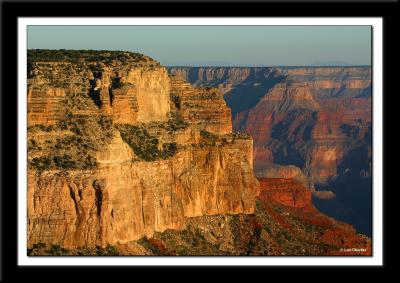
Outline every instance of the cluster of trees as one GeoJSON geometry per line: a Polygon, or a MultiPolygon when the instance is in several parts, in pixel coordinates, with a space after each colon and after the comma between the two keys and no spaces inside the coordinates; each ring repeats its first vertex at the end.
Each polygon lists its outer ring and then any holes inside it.
{"type": "Polygon", "coordinates": [[[234,139],[251,139],[251,136],[249,134],[242,132],[234,132],[232,135],[234,139]]]}
{"type": "Polygon", "coordinates": [[[55,244],[50,246],[43,243],[36,243],[38,244],[33,244],[31,248],[28,248],[27,252],[28,256],[119,256],[120,254],[118,250],[115,246],[108,246],[104,248],[99,246],[91,248],[85,248],[83,247],[75,249],[68,249],[64,248],[59,245],[55,244]]]}
{"type": "Polygon", "coordinates": [[[175,93],[171,93],[170,96],[171,101],[172,101],[177,109],[180,109],[181,107],[181,101],[180,96],[176,95],[175,93]]]}
{"type": "Polygon", "coordinates": [[[200,136],[205,139],[214,140],[218,139],[216,138],[218,137],[214,134],[210,132],[205,130],[201,130],[200,132],[200,136]]]}
{"type": "Polygon", "coordinates": [[[98,50],[72,50],[60,49],[56,50],[46,49],[28,49],[28,60],[31,62],[56,62],[63,61],[74,62],[78,62],[82,60],[89,62],[95,62],[107,60],[142,60],[147,57],[142,54],[134,52],[122,51],[98,50]]]}
{"type": "Polygon", "coordinates": [[[139,126],[135,126],[127,124],[119,124],[115,127],[120,131],[122,139],[132,148],[136,156],[142,160],[149,161],[153,161],[161,159],[165,159],[169,158],[173,156],[177,153],[178,149],[176,143],[166,143],[162,145],[162,151],[158,147],[159,140],[155,137],[150,135],[147,130],[143,127],[139,126]]]}
{"type": "MultiPolygon", "coordinates": [[[[103,116],[93,117],[82,116],[78,115],[74,116],[67,112],[65,120],[61,121],[56,125],[51,127],[51,131],[62,130],[68,130],[72,132],[72,135],[64,135],[53,139],[47,140],[45,144],[40,144],[32,138],[28,142],[28,150],[33,152],[40,150],[48,154],[30,159],[29,166],[34,169],[39,171],[55,169],[59,170],[78,169],[92,169],[98,166],[97,161],[93,153],[103,145],[107,144],[112,140],[114,128],[111,118],[103,116]]],[[[48,128],[40,125],[33,127],[47,132],[48,128]]]]}
{"type": "Polygon", "coordinates": [[[29,49],[27,54],[29,62],[58,62],[63,61],[74,62],[85,61],[90,62],[107,61],[111,60],[128,61],[137,61],[146,60],[147,57],[142,54],[133,52],[123,51],[96,50],[71,50],[61,49],[57,50],[41,49],[29,49]]]}
{"type": "Polygon", "coordinates": [[[85,152],[81,152],[73,156],[68,154],[58,155],[54,154],[50,154],[50,155],[32,158],[29,163],[30,167],[38,171],[48,170],[55,169],[60,170],[65,169],[63,170],[74,169],[92,169],[97,167],[97,162],[96,158],[90,155],[85,152]]]}

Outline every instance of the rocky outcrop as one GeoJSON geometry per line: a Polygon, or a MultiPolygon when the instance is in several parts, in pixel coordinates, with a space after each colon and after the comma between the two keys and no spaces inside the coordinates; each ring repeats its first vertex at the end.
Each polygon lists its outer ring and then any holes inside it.
{"type": "Polygon", "coordinates": [[[132,70],[126,74],[126,79],[121,78],[121,83],[126,83],[131,84],[135,88],[138,107],[137,121],[144,123],[151,121],[162,121],[167,120],[167,116],[170,110],[169,83],[167,72],[164,67],[163,68],[147,71],[139,70],[132,70]]]}
{"type": "Polygon", "coordinates": [[[301,208],[308,207],[312,205],[312,191],[299,182],[293,179],[275,178],[260,178],[259,176],[258,180],[260,184],[260,193],[259,198],[265,201],[273,201],[279,203],[283,205],[292,207],[301,208]]]}
{"type": "Polygon", "coordinates": [[[54,88],[43,91],[35,91],[31,89],[28,90],[27,100],[28,102],[28,120],[30,125],[35,125],[39,124],[46,125],[54,125],[58,121],[64,116],[61,111],[62,103],[66,95],[64,89],[54,88]]]}
{"type": "MultiPolygon", "coordinates": [[[[115,72],[114,68],[110,67],[101,72],[93,72],[92,77],[97,76],[93,81],[91,91],[84,87],[78,90],[66,88],[55,88],[50,84],[44,85],[39,88],[34,79],[31,79],[31,86],[28,93],[28,113],[30,125],[51,125],[63,119],[66,113],[70,110],[72,114],[97,115],[103,115],[112,116],[116,123],[127,123],[131,124],[140,123],[145,123],[153,121],[166,121],[170,112],[169,81],[168,76],[165,69],[161,68],[155,69],[138,69],[131,70],[126,66],[125,73],[115,72]],[[83,101],[86,103],[79,109],[67,109],[68,102],[73,103],[79,103],[83,101]],[[91,92],[91,102],[88,93],[91,92]],[[68,92],[67,96],[64,91],[68,92]]],[[[56,65],[54,68],[65,68],[71,64],[66,63],[65,66],[56,65]]],[[[80,71],[83,77],[84,72],[74,66],[77,72],[76,77],[80,71]]],[[[43,71],[40,64],[35,64],[36,68],[43,71]]],[[[82,64],[81,68],[90,68],[86,65],[82,64]]],[[[46,76],[45,71],[41,76],[46,76]]]]}
{"type": "Polygon", "coordinates": [[[33,71],[29,83],[29,117],[42,117],[30,120],[28,161],[29,165],[28,188],[28,246],[43,243],[71,248],[115,245],[124,243],[170,229],[185,229],[186,218],[219,214],[254,214],[255,197],[258,192],[258,182],[253,176],[253,141],[249,137],[232,134],[230,111],[218,90],[209,88],[195,88],[186,83],[169,78],[165,69],[159,66],[153,66],[153,61],[135,62],[114,60],[108,64],[106,58],[95,64],[84,59],[77,62],[32,63],[33,71]],[[50,64],[58,76],[64,68],[71,67],[72,71],[63,77],[57,76],[58,83],[66,88],[59,92],[45,91],[42,96],[48,110],[39,113],[35,106],[38,89],[51,89],[55,87],[51,81],[52,74],[42,64],[50,64]],[[46,102],[56,93],[61,98],[55,102],[46,102]],[[82,80],[82,84],[75,88],[67,86],[76,85],[75,78],[82,80]],[[51,105],[60,103],[59,109],[51,105]]]}
{"type": "Polygon", "coordinates": [[[300,168],[293,165],[288,165],[286,166],[268,163],[257,163],[255,170],[255,176],[258,178],[265,178],[269,179],[273,178],[286,179],[292,179],[299,182],[303,184],[303,186],[312,190],[313,190],[314,184],[305,176],[303,172],[300,168]]]}
{"type": "Polygon", "coordinates": [[[211,88],[194,88],[188,83],[177,78],[173,77],[171,80],[171,95],[174,102],[174,106],[185,121],[196,124],[201,129],[212,132],[223,134],[232,133],[231,113],[230,109],[227,107],[222,95],[217,89],[211,88]]]}

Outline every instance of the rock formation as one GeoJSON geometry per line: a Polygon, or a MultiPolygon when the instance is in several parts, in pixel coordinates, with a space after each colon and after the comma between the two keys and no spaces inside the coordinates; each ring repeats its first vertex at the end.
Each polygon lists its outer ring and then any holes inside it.
{"type": "Polygon", "coordinates": [[[310,189],[305,187],[299,182],[292,179],[276,178],[258,178],[260,185],[260,194],[259,198],[265,201],[274,201],[283,205],[287,206],[300,208],[307,207],[312,205],[312,193],[310,189]]]}
{"type": "Polygon", "coordinates": [[[150,58],[135,53],[90,51],[80,53],[78,61],[69,50],[56,57],[57,51],[31,51],[28,55],[30,62],[28,89],[28,161],[29,165],[28,188],[28,246],[40,243],[71,248],[115,245],[124,243],[170,229],[184,229],[186,218],[207,215],[224,214],[253,213],[258,183],[253,176],[252,139],[247,136],[232,134],[231,114],[218,90],[209,88],[195,88],[184,82],[169,78],[166,70],[150,58]]]}
{"type": "Polygon", "coordinates": [[[297,198],[304,201],[303,203],[285,202],[283,197],[291,191],[285,184],[291,186],[295,184],[300,188],[298,184],[286,178],[283,182],[277,180],[273,181],[287,189],[279,199],[278,194],[274,187],[276,195],[264,195],[256,199],[256,206],[253,214],[239,214],[209,215],[184,218],[186,227],[179,230],[169,229],[162,232],[156,232],[150,237],[144,237],[138,240],[125,243],[118,243],[107,248],[93,247],[84,247],[68,249],[62,248],[56,245],[36,244],[27,250],[29,255],[119,255],[129,256],[133,255],[184,256],[249,256],[254,255],[303,256],[346,255],[371,256],[372,247],[370,239],[357,233],[350,225],[341,222],[322,214],[311,205],[309,198],[297,198]]]}
{"type": "Polygon", "coordinates": [[[250,134],[254,140],[254,158],[256,167],[265,163],[293,164],[303,169],[304,173],[317,183],[324,183],[338,175],[337,170],[347,153],[352,149],[354,144],[368,138],[368,132],[371,125],[371,69],[367,67],[329,67],[291,68],[287,67],[241,68],[231,67],[207,68],[180,68],[170,67],[169,72],[177,76],[188,79],[194,85],[219,87],[224,93],[225,100],[232,109],[234,129],[250,134]],[[229,85],[229,88],[220,87],[229,85]]]}
{"type": "Polygon", "coordinates": [[[287,166],[268,163],[257,163],[257,168],[255,168],[255,176],[258,178],[271,178],[292,179],[296,181],[301,183],[304,187],[309,189],[313,191],[314,189],[314,184],[304,174],[300,168],[293,165],[287,165],[287,166]]]}
{"type": "Polygon", "coordinates": [[[370,137],[370,120],[363,108],[370,95],[365,78],[369,72],[363,68],[342,69],[226,68],[173,68],[170,73],[156,61],[142,54],[120,51],[28,50],[28,220],[28,255],[308,255],[340,254],[338,246],[363,248],[357,255],[370,255],[370,239],[356,234],[352,227],[322,215],[311,205],[313,182],[344,172],[346,177],[353,178],[359,170],[365,180],[371,172],[363,164],[370,161],[370,151],[363,151],[368,144],[358,140],[370,137]],[[349,156],[362,156],[356,171],[348,168],[349,156]],[[253,159],[256,166],[257,181],[253,174],[253,159]],[[327,80],[333,73],[337,81],[327,80]],[[233,128],[242,132],[232,132],[233,128]]]}
{"type": "MultiPolygon", "coordinates": [[[[233,129],[252,135],[254,142],[254,172],[262,174],[265,167],[273,164],[282,166],[294,165],[300,168],[307,179],[307,183],[333,190],[336,195],[336,203],[341,203],[341,211],[354,211],[354,215],[337,215],[335,209],[330,213],[328,208],[324,212],[346,219],[367,234],[371,232],[370,200],[371,196],[371,165],[370,152],[372,144],[371,132],[372,126],[372,84],[370,67],[268,67],[258,68],[216,67],[184,68],[170,67],[169,72],[188,79],[193,85],[218,87],[223,93],[228,106],[232,109],[233,129]]],[[[320,208],[324,207],[322,202],[320,208]]]]}

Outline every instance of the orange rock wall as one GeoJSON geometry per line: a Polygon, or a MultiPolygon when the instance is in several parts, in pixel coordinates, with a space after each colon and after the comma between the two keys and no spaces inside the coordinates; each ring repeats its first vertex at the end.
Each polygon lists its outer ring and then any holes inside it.
{"type": "Polygon", "coordinates": [[[312,202],[312,191],[306,188],[299,182],[292,179],[276,178],[258,178],[260,185],[260,193],[259,198],[265,201],[274,201],[283,205],[293,207],[301,208],[311,206],[312,202]]]}

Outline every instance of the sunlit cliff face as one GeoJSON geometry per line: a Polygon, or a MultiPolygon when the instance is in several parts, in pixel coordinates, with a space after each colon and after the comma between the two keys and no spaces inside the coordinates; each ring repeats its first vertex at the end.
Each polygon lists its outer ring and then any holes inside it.
{"type": "Polygon", "coordinates": [[[84,59],[76,62],[65,59],[55,62],[41,62],[33,55],[31,66],[31,75],[28,84],[28,161],[29,165],[28,200],[28,241],[30,246],[36,243],[57,244],[69,248],[112,245],[137,240],[144,236],[150,237],[156,232],[161,232],[167,229],[185,229],[185,218],[205,215],[222,214],[253,213],[258,182],[253,178],[252,138],[232,133],[231,112],[219,91],[212,88],[196,88],[185,82],[168,76],[166,69],[146,57],[124,53],[122,59],[118,56],[112,60],[106,59],[112,56],[94,53],[100,60],[84,59]]]}

